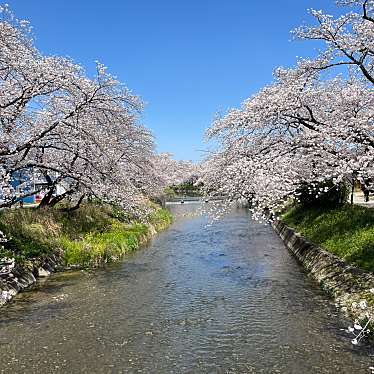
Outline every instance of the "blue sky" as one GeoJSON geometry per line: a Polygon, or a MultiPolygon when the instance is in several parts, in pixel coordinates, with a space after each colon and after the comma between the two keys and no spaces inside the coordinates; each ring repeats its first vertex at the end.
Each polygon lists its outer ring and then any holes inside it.
{"type": "Polygon", "coordinates": [[[95,59],[107,65],[110,72],[115,75],[147,103],[142,121],[155,134],[159,152],[170,151],[178,159],[199,160],[207,147],[202,140],[204,132],[217,112],[225,112],[229,107],[239,106],[242,101],[271,81],[273,69],[277,66],[290,66],[294,64],[297,56],[309,56],[314,54],[315,45],[309,42],[291,41],[290,30],[303,23],[310,23],[311,19],[307,13],[307,8],[324,9],[331,13],[338,12],[333,0],[140,0],[52,0],[9,0],[8,3],[18,18],[29,20],[33,27],[37,46],[43,53],[68,56],[85,67],[88,73],[92,75],[95,59]]]}

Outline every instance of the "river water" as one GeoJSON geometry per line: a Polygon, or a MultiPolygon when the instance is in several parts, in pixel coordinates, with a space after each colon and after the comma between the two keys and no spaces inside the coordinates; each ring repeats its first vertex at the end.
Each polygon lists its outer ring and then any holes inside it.
{"type": "Polygon", "coordinates": [[[314,282],[308,279],[269,226],[252,222],[245,210],[235,210],[219,222],[207,227],[206,217],[193,215],[198,206],[185,204],[170,207],[176,218],[171,228],[161,233],[146,247],[127,257],[123,263],[93,272],[83,271],[55,274],[36,290],[19,295],[14,302],[0,311],[0,373],[305,373],[369,373],[368,367],[374,363],[368,350],[352,346],[344,329],[348,323],[338,316],[334,307],[314,282]]]}

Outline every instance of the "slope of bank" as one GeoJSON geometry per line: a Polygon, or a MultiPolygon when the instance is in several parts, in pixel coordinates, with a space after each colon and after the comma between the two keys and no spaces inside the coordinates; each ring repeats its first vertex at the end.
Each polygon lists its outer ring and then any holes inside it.
{"type": "Polygon", "coordinates": [[[56,209],[21,209],[3,210],[0,214],[0,229],[6,236],[8,240],[0,250],[0,295],[0,305],[10,300],[14,295],[35,283],[37,277],[46,276],[57,268],[86,267],[95,267],[121,259],[125,254],[136,249],[152,237],[157,232],[166,228],[172,221],[170,213],[155,205],[151,205],[151,212],[140,221],[135,219],[122,210],[108,205],[91,203],[87,203],[77,210],[69,212],[56,209]]]}
{"type": "Polygon", "coordinates": [[[373,272],[374,256],[373,252],[374,246],[374,211],[362,207],[346,205],[332,209],[320,208],[293,208],[286,212],[281,219],[274,222],[273,226],[290,250],[304,267],[335,300],[338,306],[351,317],[366,323],[368,316],[374,316],[374,276],[373,272]]]}
{"type": "Polygon", "coordinates": [[[373,272],[374,270],[374,209],[370,209],[360,206],[348,204],[330,209],[319,207],[318,208],[294,207],[284,214],[282,218],[283,222],[294,229],[308,240],[334,254],[345,261],[358,267],[373,272]]]}

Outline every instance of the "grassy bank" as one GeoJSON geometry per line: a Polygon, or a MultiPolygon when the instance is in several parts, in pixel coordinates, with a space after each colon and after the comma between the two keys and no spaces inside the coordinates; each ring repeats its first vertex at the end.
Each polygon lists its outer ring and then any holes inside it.
{"type": "Polygon", "coordinates": [[[308,240],[333,253],[346,261],[366,270],[374,271],[374,210],[359,206],[344,205],[333,209],[321,208],[316,208],[294,207],[287,211],[283,216],[284,222],[293,228],[308,240]]]}
{"type": "Polygon", "coordinates": [[[152,206],[153,212],[141,222],[132,219],[125,212],[108,205],[87,203],[74,212],[66,212],[56,209],[25,209],[5,210],[0,213],[0,229],[10,239],[3,250],[1,250],[0,256],[16,257],[16,263],[23,263],[38,258],[42,258],[54,253],[60,253],[66,266],[78,265],[83,266],[95,266],[120,259],[126,253],[135,250],[151,236],[152,232],[164,229],[171,223],[171,216],[167,211],[160,208],[156,205],[152,206]]]}

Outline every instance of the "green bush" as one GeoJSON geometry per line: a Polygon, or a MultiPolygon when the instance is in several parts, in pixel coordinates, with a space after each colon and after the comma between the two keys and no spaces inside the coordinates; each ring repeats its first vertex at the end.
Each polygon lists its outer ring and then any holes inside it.
{"type": "Polygon", "coordinates": [[[312,185],[310,184],[305,184],[299,187],[298,191],[299,205],[310,208],[311,207],[327,207],[331,208],[339,206],[345,204],[348,198],[349,194],[349,190],[344,183],[336,184],[328,180],[329,181],[319,182],[312,185]]]}

